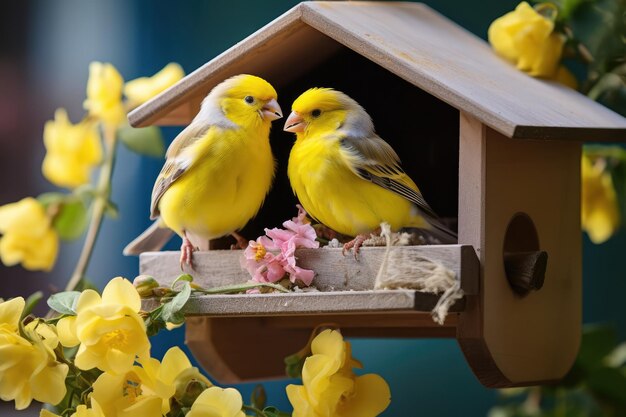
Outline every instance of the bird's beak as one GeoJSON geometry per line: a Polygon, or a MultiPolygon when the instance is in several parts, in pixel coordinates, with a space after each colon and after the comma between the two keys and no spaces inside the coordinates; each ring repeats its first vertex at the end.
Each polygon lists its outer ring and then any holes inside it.
{"type": "Polygon", "coordinates": [[[305,130],[306,124],[303,118],[296,112],[293,110],[287,119],[283,130],[289,132],[297,133],[298,132],[302,132],[305,130]]]}
{"type": "Polygon", "coordinates": [[[262,116],[264,120],[273,121],[279,119],[283,117],[281,108],[278,103],[275,99],[272,99],[263,106],[261,110],[262,116]]]}

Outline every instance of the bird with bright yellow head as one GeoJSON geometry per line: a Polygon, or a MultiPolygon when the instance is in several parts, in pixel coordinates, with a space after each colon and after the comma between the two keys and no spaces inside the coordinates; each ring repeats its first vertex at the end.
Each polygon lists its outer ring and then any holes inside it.
{"type": "Polygon", "coordinates": [[[393,148],[375,133],[372,119],[357,102],[342,92],[327,88],[312,88],[300,95],[292,104],[292,112],[286,121],[284,130],[296,133],[297,138],[289,156],[288,175],[294,192],[307,212],[315,219],[335,231],[356,238],[344,245],[344,252],[354,247],[355,255],[368,234],[377,229],[382,222],[387,222],[393,230],[408,227],[425,229],[441,243],[456,243],[456,235],[443,225],[422,196],[417,186],[401,167],[399,158],[393,148]]]}
{"type": "Polygon", "coordinates": [[[227,79],[213,89],[203,101],[199,112],[190,124],[177,136],[168,149],[165,163],[154,185],[151,201],[151,218],[157,219],[154,224],[125,248],[124,254],[136,254],[150,250],[158,250],[168,241],[174,232],[182,237],[181,256],[181,267],[185,264],[191,264],[192,253],[197,248],[208,249],[208,240],[230,234],[241,244],[245,240],[236,233],[258,212],[271,186],[275,170],[275,162],[270,148],[269,137],[271,122],[283,116],[275,89],[266,81],[259,77],[243,74],[227,79]]]}

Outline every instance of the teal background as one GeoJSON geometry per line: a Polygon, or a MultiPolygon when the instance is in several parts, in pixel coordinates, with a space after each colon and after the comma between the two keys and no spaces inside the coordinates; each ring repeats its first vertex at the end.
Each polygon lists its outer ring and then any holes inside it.
{"type": "MultiPolygon", "coordinates": [[[[0,50],[0,75],[10,75],[0,80],[0,86],[8,87],[11,81],[22,87],[16,91],[0,89],[4,101],[25,111],[15,116],[19,136],[6,134],[0,121],[0,205],[52,188],[42,179],[39,168],[44,152],[40,141],[43,122],[52,118],[55,107],[66,106],[75,122],[83,115],[82,104],[89,61],[96,60],[113,63],[126,79],[152,74],[171,61],[180,63],[188,73],[284,12],[297,1],[231,1],[227,2],[144,0],[85,1],[77,0],[39,0],[10,8],[2,15],[4,48],[0,50]]],[[[390,383],[393,401],[384,416],[418,415],[429,416],[483,416],[497,400],[497,392],[481,387],[466,363],[455,340],[361,340],[353,342],[353,354],[364,363],[366,372],[379,373],[390,383]]],[[[120,275],[131,278],[137,274],[137,259],[122,257],[121,248],[149,224],[148,211],[151,188],[163,161],[138,157],[121,147],[113,182],[113,200],[120,206],[119,220],[106,220],[89,271],[89,277],[101,287],[111,278],[120,275]]],[[[626,288],[622,258],[626,244],[626,235],[621,233],[604,245],[595,246],[584,238],[584,321],[589,322],[616,322],[622,339],[626,336],[623,298],[626,288]]],[[[72,269],[81,244],[64,245],[62,257],[51,276],[24,272],[16,268],[0,267],[0,297],[9,297],[50,286],[62,287],[72,269]]],[[[517,1],[492,0],[477,2],[442,0],[425,3],[484,39],[491,20],[516,7],[517,1]]],[[[153,356],[160,358],[169,347],[183,344],[183,330],[179,329],[153,338],[153,356]]],[[[270,403],[284,409],[289,408],[284,391],[286,380],[265,383],[270,403]]],[[[247,399],[253,385],[244,384],[237,387],[247,399]]],[[[180,129],[168,128],[163,130],[169,142],[180,129]]],[[[0,415],[9,415],[11,408],[0,408],[0,415]]],[[[250,355],[255,355],[254,340],[250,340],[250,355]]],[[[179,242],[172,242],[171,247],[176,248],[179,242]]]]}

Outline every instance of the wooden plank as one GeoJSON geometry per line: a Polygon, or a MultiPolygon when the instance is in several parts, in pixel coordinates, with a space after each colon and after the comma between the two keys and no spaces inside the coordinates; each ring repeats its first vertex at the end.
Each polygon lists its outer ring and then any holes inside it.
{"type": "MultiPolygon", "coordinates": [[[[186,316],[205,316],[216,317],[223,316],[227,317],[240,316],[281,316],[330,314],[339,313],[404,312],[415,311],[429,312],[434,308],[439,299],[439,295],[416,292],[412,290],[371,290],[369,291],[342,291],[272,294],[247,294],[211,295],[192,297],[189,301],[184,311],[186,316]]],[[[454,312],[462,311],[464,304],[463,300],[458,300],[449,311],[454,312]]],[[[152,304],[147,304],[145,308],[150,308],[152,304]]]]}
{"type": "MultiPolygon", "coordinates": [[[[385,251],[384,247],[364,247],[358,260],[351,256],[343,256],[341,249],[299,249],[296,254],[300,267],[315,270],[314,286],[320,291],[282,294],[252,294],[212,295],[192,298],[185,311],[185,315],[222,316],[263,316],[312,315],[342,313],[431,311],[439,301],[439,295],[410,290],[374,290],[374,285],[385,251]]],[[[461,286],[467,294],[477,294],[478,261],[472,247],[460,245],[425,245],[423,246],[395,247],[390,250],[390,262],[405,262],[418,256],[439,262],[453,271],[461,282],[461,286]]],[[[241,250],[217,250],[194,253],[194,281],[206,288],[249,282],[250,275],[239,265],[243,255],[241,250]]],[[[162,285],[169,285],[180,273],[179,252],[150,252],[140,255],[140,273],[154,276],[162,285]]],[[[451,312],[463,311],[465,304],[462,298],[451,307],[451,312]]],[[[152,307],[148,302],[145,307],[152,307]]],[[[414,276],[416,280],[423,277],[414,276]]]]}
{"type": "Polygon", "coordinates": [[[459,242],[476,246],[482,266],[480,297],[467,297],[465,311],[459,318],[457,337],[469,363],[481,381],[488,386],[504,386],[525,385],[560,379],[568,371],[576,356],[580,340],[581,312],[581,244],[580,221],[580,145],[576,143],[510,140],[469,116],[463,115],[461,121],[459,224],[459,242]],[[504,271],[504,237],[509,222],[517,212],[524,212],[534,221],[540,248],[549,254],[544,287],[523,297],[516,294],[509,284],[504,271]]]}
{"type": "MultiPolygon", "coordinates": [[[[350,255],[344,257],[340,248],[300,249],[296,252],[299,266],[316,271],[314,286],[321,291],[364,290],[372,290],[385,252],[385,247],[362,247],[358,261],[350,255]]],[[[393,247],[390,252],[390,261],[420,257],[435,260],[454,272],[461,283],[461,287],[466,294],[476,294],[478,290],[477,280],[478,264],[474,249],[467,245],[423,245],[393,247]]],[[[241,250],[215,250],[194,253],[194,269],[191,273],[198,284],[207,288],[242,283],[250,280],[250,274],[239,265],[243,256],[241,250]]],[[[178,251],[168,252],[147,252],[140,255],[140,273],[152,275],[164,285],[168,285],[181,274],[178,251]]]]}
{"type": "Polygon", "coordinates": [[[222,384],[228,384],[281,378],[285,378],[283,358],[300,350],[306,343],[313,329],[322,324],[339,327],[345,337],[391,338],[404,337],[454,337],[457,314],[453,313],[448,316],[443,326],[435,324],[428,313],[368,313],[355,315],[351,314],[260,317],[226,317],[212,318],[204,316],[191,316],[187,318],[186,331],[186,343],[192,351],[195,357],[212,378],[222,384]],[[254,354],[250,354],[250,340],[254,340],[254,354]]]}
{"type": "MultiPolygon", "coordinates": [[[[554,83],[529,77],[495,55],[486,43],[424,5],[412,3],[365,2],[307,2],[299,5],[195,71],[177,84],[130,114],[129,119],[134,126],[144,126],[165,120],[168,113],[173,112],[192,96],[203,96],[216,84],[227,77],[242,72],[254,73],[264,77],[278,88],[313,70],[342,45],[352,49],[409,82],[468,114],[506,136],[518,138],[599,141],[626,141],[626,119],[572,90],[554,83]],[[285,65],[296,61],[298,65],[285,65]]],[[[180,117],[174,119],[182,124],[190,121],[180,117]]]]}
{"type": "Polygon", "coordinates": [[[408,81],[472,116],[505,135],[515,138],[618,141],[626,140],[626,119],[569,88],[529,77],[495,55],[487,43],[424,5],[410,3],[352,2],[312,2],[303,4],[302,19],[307,23],[408,81]]]}

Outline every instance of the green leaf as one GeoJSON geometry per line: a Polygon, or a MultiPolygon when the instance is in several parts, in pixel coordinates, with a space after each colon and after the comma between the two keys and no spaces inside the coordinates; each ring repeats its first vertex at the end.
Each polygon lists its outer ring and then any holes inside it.
{"type": "Polygon", "coordinates": [[[161,316],[164,321],[176,324],[181,324],[184,320],[184,315],[180,312],[184,307],[188,300],[191,294],[191,288],[189,282],[184,282],[183,288],[181,290],[178,294],[165,304],[163,306],[162,312],[161,316]]]}
{"type": "Polygon", "coordinates": [[[50,205],[57,204],[61,204],[68,196],[65,194],[57,192],[49,192],[39,195],[36,199],[47,209],[50,205]]]}
{"type": "Polygon", "coordinates": [[[616,368],[626,364],[626,342],[622,342],[605,358],[605,362],[607,366],[616,368]]]}
{"type": "Polygon", "coordinates": [[[142,128],[133,128],[129,126],[122,127],[118,131],[119,138],[124,145],[130,150],[141,155],[159,158],[164,156],[165,151],[165,147],[160,128],[153,126],[142,128]]]}
{"type": "Polygon", "coordinates": [[[117,205],[111,201],[109,200],[106,205],[105,210],[105,214],[109,217],[113,219],[117,219],[119,216],[119,210],[117,205]]]}
{"type": "Polygon", "coordinates": [[[275,407],[271,406],[268,406],[270,407],[267,407],[262,410],[264,415],[267,417],[291,417],[291,414],[287,413],[281,411],[275,407]]]}
{"type": "Polygon", "coordinates": [[[53,226],[58,233],[60,238],[64,240],[74,240],[81,236],[87,227],[88,221],[87,209],[80,199],[66,199],[66,201],[60,204],[58,213],[56,215],[53,220],[53,226]]]}
{"type": "Polygon", "coordinates": [[[39,291],[37,291],[29,296],[26,300],[24,309],[21,318],[22,319],[30,314],[36,306],[43,298],[43,292],[39,291]]]}
{"type": "Polygon", "coordinates": [[[189,274],[185,273],[180,275],[172,282],[171,287],[173,289],[176,283],[181,282],[189,282],[189,283],[193,282],[193,277],[189,274]]]}
{"type": "Polygon", "coordinates": [[[556,3],[559,7],[559,11],[558,20],[563,21],[569,20],[573,13],[575,13],[578,8],[584,3],[591,3],[595,0],[561,0],[556,3]]]}
{"type": "Polygon", "coordinates": [[[604,358],[612,352],[616,345],[616,336],[614,328],[608,325],[590,325],[584,327],[581,344],[578,357],[575,363],[583,368],[587,372],[596,368],[602,367],[604,358]]]}
{"type": "Polygon", "coordinates": [[[66,292],[61,292],[51,295],[48,299],[47,303],[50,308],[62,314],[72,315],[76,315],[75,307],[79,296],[80,296],[81,292],[77,291],[70,291],[66,292]]]}
{"type": "Polygon", "coordinates": [[[605,367],[596,370],[589,375],[587,379],[587,383],[589,387],[594,393],[596,395],[602,399],[614,403],[619,407],[626,407],[626,377],[619,369],[605,367]]]}

